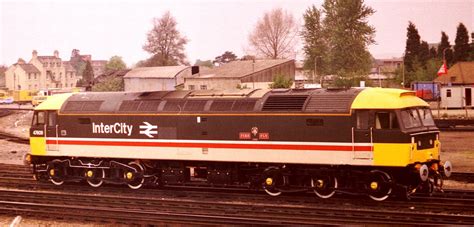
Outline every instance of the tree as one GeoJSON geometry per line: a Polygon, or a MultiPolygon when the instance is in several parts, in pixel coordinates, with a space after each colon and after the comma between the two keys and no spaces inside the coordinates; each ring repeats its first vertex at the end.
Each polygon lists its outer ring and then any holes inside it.
{"type": "MultiPolygon", "coordinates": [[[[418,57],[421,45],[420,38],[420,36],[416,27],[410,20],[409,23],[407,30],[407,37],[405,50],[404,57],[404,67],[406,72],[410,72],[414,71],[414,65],[415,61],[419,61],[418,57]]],[[[409,85],[412,80],[411,78],[406,77],[408,82],[403,86],[409,85]]]]}
{"type": "Polygon", "coordinates": [[[424,67],[425,67],[427,62],[430,58],[430,52],[428,43],[426,41],[422,41],[420,45],[420,49],[418,55],[419,60],[423,68],[424,67]]]}
{"type": "Polygon", "coordinates": [[[92,86],[92,91],[102,91],[100,92],[109,91],[124,91],[124,82],[122,77],[118,77],[110,76],[103,81],[92,86]]]}
{"type": "Polygon", "coordinates": [[[450,66],[453,60],[453,51],[451,50],[451,46],[449,41],[449,37],[447,36],[445,32],[442,32],[441,42],[440,43],[437,50],[439,59],[445,59],[448,66],[450,66]]]}
{"type": "Polygon", "coordinates": [[[182,64],[183,65],[188,64],[186,60],[186,56],[184,53],[184,47],[188,41],[185,37],[180,34],[176,27],[177,23],[174,17],[173,18],[168,10],[161,18],[153,18],[153,27],[147,34],[147,40],[143,48],[146,51],[152,54],[152,57],[145,61],[145,66],[169,66],[182,64]]]}
{"type": "Polygon", "coordinates": [[[430,58],[433,59],[437,58],[437,51],[435,47],[433,46],[432,46],[429,51],[430,51],[430,58]]]}
{"type": "Polygon", "coordinates": [[[324,60],[327,55],[327,44],[324,36],[323,27],[321,21],[321,12],[314,5],[307,9],[303,16],[304,22],[304,26],[300,36],[304,39],[304,44],[303,48],[305,55],[304,65],[303,68],[307,70],[312,70],[314,73],[314,75],[325,74],[327,65],[324,60]],[[314,71],[318,69],[318,72],[314,71]]]}
{"type": "Polygon", "coordinates": [[[106,64],[105,66],[106,70],[119,70],[126,69],[126,65],[122,59],[122,57],[118,56],[114,55],[116,56],[112,56],[106,64]]]}
{"type": "Polygon", "coordinates": [[[471,33],[471,37],[470,52],[470,60],[473,61],[474,61],[474,32],[471,33]]]}
{"type": "Polygon", "coordinates": [[[283,75],[276,75],[273,80],[273,83],[268,86],[273,89],[278,88],[289,88],[291,87],[293,83],[292,79],[289,78],[283,75]]]}
{"type": "Polygon", "coordinates": [[[214,64],[217,63],[220,65],[223,64],[229,63],[229,62],[237,60],[237,57],[233,52],[229,51],[225,51],[222,55],[215,57],[215,60],[213,62],[214,64]]]}
{"type": "Polygon", "coordinates": [[[256,54],[266,58],[276,59],[287,58],[294,54],[297,39],[296,38],[298,30],[298,26],[293,16],[289,13],[280,8],[278,8],[266,13],[265,13],[262,19],[258,21],[253,31],[249,36],[249,45],[256,53],[256,54]]]}
{"type": "Polygon", "coordinates": [[[199,59],[197,59],[194,65],[195,66],[202,66],[212,68],[214,66],[211,60],[202,61],[199,59]]]}
{"type": "MultiPolygon", "coordinates": [[[[328,47],[327,61],[328,67],[328,72],[332,74],[336,74],[341,77],[352,77],[356,75],[366,75],[370,69],[372,61],[372,57],[368,50],[367,46],[371,44],[375,43],[374,36],[375,31],[374,27],[370,26],[367,21],[368,17],[375,12],[371,7],[364,5],[363,0],[326,0],[323,4],[323,11],[325,15],[323,22],[325,36],[328,47]]],[[[347,78],[346,81],[354,81],[347,78]]]]}
{"type": "Polygon", "coordinates": [[[453,64],[460,61],[467,61],[469,58],[469,52],[470,48],[469,43],[469,37],[468,32],[466,28],[461,22],[457,28],[457,31],[455,41],[453,57],[453,64]]]}
{"type": "Polygon", "coordinates": [[[82,80],[82,86],[89,87],[93,86],[92,85],[92,82],[94,78],[94,75],[92,67],[90,61],[87,61],[85,67],[84,71],[83,69],[82,80]]]}

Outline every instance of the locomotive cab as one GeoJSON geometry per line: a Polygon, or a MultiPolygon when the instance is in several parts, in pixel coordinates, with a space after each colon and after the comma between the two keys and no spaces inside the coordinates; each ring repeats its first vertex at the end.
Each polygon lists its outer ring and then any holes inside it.
{"type": "Polygon", "coordinates": [[[365,142],[370,142],[373,146],[373,165],[383,167],[384,171],[393,173],[408,172],[403,178],[399,177],[398,182],[415,187],[415,185],[425,185],[424,188],[442,187],[441,175],[449,177],[452,170],[451,163],[448,161],[442,164],[440,158],[440,151],[441,145],[439,139],[439,131],[434,122],[431,112],[427,103],[415,96],[413,92],[394,89],[380,89],[374,88],[362,91],[353,103],[352,108],[355,112],[355,138],[365,137],[365,142]]]}

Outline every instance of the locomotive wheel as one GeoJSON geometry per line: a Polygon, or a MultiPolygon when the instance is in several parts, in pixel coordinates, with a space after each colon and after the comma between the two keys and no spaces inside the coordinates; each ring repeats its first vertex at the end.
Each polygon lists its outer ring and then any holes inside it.
{"type": "Polygon", "coordinates": [[[85,172],[85,177],[87,178],[87,182],[90,186],[95,187],[100,187],[103,183],[104,182],[103,180],[105,177],[105,170],[103,169],[87,169],[85,172]]]}
{"type": "Polygon", "coordinates": [[[388,198],[392,192],[392,188],[390,184],[392,180],[392,179],[388,173],[378,170],[373,170],[369,173],[371,173],[370,179],[367,186],[368,186],[369,196],[372,199],[376,201],[382,201],[388,198]]]}
{"type": "Polygon", "coordinates": [[[263,184],[263,188],[266,193],[272,196],[279,196],[282,192],[276,188],[279,186],[283,185],[284,181],[283,177],[278,167],[271,166],[264,170],[263,175],[264,176],[263,180],[264,180],[263,184]]]}
{"type": "Polygon", "coordinates": [[[143,186],[145,179],[144,177],[145,171],[144,167],[138,162],[133,161],[127,164],[135,170],[128,170],[124,172],[124,179],[128,182],[127,185],[132,189],[138,189],[143,186]]]}
{"type": "Polygon", "coordinates": [[[338,186],[337,178],[332,176],[320,176],[316,177],[312,177],[311,180],[311,187],[314,188],[313,190],[315,194],[319,197],[324,199],[332,197],[335,193],[338,186]]]}
{"type": "Polygon", "coordinates": [[[54,160],[48,164],[47,171],[47,173],[51,182],[56,185],[61,185],[65,182],[64,181],[66,170],[65,172],[66,168],[64,165],[59,159],[56,159],[54,160]]]}

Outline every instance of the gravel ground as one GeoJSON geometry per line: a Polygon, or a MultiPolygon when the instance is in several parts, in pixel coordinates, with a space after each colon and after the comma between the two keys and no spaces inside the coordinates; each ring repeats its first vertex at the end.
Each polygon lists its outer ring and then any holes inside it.
{"type": "MultiPolygon", "coordinates": [[[[91,227],[112,226],[118,226],[111,224],[107,225],[103,224],[93,224],[81,222],[56,221],[54,220],[45,220],[26,217],[27,216],[22,216],[21,221],[19,226],[25,226],[46,227],[74,227],[78,226],[85,227],[91,227]]],[[[9,226],[15,218],[16,216],[11,215],[11,216],[4,215],[0,215],[0,226],[9,226]]]]}

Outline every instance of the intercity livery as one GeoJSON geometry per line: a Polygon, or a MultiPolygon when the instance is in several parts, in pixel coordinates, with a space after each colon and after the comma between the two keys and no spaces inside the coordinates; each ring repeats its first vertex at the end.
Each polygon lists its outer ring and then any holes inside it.
{"type": "Polygon", "coordinates": [[[135,190],[146,184],[169,186],[243,187],[262,189],[270,195],[277,196],[284,192],[313,191],[318,197],[328,198],[339,192],[366,194],[375,200],[382,201],[393,195],[408,196],[416,192],[430,193],[441,188],[443,178],[450,175],[452,167],[449,161],[441,162],[439,132],[434,123],[428,104],[415,96],[414,92],[397,89],[369,88],[353,88],[349,89],[265,89],[226,91],[171,91],[61,94],[52,96],[35,109],[30,134],[31,152],[27,157],[37,179],[50,181],[58,186],[67,181],[85,181],[93,187],[100,187],[104,182],[126,184],[135,190]]]}

